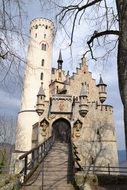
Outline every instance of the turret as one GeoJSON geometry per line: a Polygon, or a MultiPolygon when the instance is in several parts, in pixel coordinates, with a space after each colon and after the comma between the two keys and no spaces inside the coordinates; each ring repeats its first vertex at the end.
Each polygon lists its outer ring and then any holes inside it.
{"type": "Polygon", "coordinates": [[[108,86],[103,82],[101,75],[100,76],[99,84],[97,86],[99,90],[99,98],[101,103],[103,104],[104,100],[105,101],[107,97],[106,87],[108,86]]]}
{"type": "Polygon", "coordinates": [[[40,117],[42,114],[43,114],[45,105],[45,93],[43,87],[43,83],[42,81],[41,86],[37,95],[37,102],[36,107],[36,111],[40,117]]]}
{"type": "Polygon", "coordinates": [[[79,97],[80,101],[79,108],[80,106],[79,112],[82,117],[85,117],[88,111],[88,107],[87,94],[87,88],[86,84],[82,83],[82,85],[80,95],[79,97]]]}

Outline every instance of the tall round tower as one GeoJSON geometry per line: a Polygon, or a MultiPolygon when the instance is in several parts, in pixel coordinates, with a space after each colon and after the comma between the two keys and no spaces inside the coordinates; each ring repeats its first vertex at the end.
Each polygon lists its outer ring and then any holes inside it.
{"type": "Polygon", "coordinates": [[[37,18],[31,22],[30,31],[30,37],[28,51],[27,58],[27,62],[25,71],[24,82],[24,86],[22,95],[21,106],[21,110],[18,116],[18,122],[16,140],[16,145],[15,149],[21,151],[27,151],[32,148],[31,147],[32,125],[36,123],[38,121],[38,117],[36,112],[35,111],[36,102],[37,98],[38,91],[42,81],[44,87],[46,98],[44,99],[49,100],[49,86],[51,79],[51,70],[52,52],[53,48],[54,32],[54,27],[53,23],[49,20],[41,18],[37,18]]]}

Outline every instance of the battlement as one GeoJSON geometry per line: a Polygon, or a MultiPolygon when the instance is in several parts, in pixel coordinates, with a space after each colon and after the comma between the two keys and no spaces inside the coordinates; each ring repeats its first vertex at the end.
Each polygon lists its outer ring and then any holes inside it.
{"type": "Polygon", "coordinates": [[[40,27],[45,27],[45,29],[47,29],[54,30],[55,28],[55,27],[52,21],[48,19],[44,18],[37,18],[33,20],[32,20],[30,24],[30,27],[31,31],[33,29],[38,29],[40,27]]]}
{"type": "Polygon", "coordinates": [[[110,105],[98,105],[97,108],[98,109],[101,111],[107,111],[112,113],[113,111],[113,107],[110,105]]]}
{"type": "Polygon", "coordinates": [[[72,107],[73,97],[68,95],[69,96],[63,95],[55,95],[52,97],[52,101],[51,112],[54,113],[71,113],[72,111],[72,107]]]}
{"type": "Polygon", "coordinates": [[[71,95],[67,95],[61,94],[63,95],[56,94],[58,95],[53,95],[52,98],[52,100],[59,101],[59,100],[72,101],[72,99],[73,99],[71,95]]]}
{"type": "Polygon", "coordinates": [[[113,107],[110,105],[101,105],[96,102],[91,102],[93,103],[89,102],[87,103],[89,103],[89,107],[96,109],[96,110],[105,111],[112,113],[113,111],[113,107]]]}

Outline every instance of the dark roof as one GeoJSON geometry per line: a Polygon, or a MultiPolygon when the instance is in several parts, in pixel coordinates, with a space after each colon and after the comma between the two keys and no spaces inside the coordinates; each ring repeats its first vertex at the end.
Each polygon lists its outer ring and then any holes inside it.
{"type": "Polygon", "coordinates": [[[45,96],[45,93],[43,87],[43,82],[41,82],[41,87],[40,88],[37,96],[41,95],[45,96]]]}
{"type": "Polygon", "coordinates": [[[58,61],[63,61],[61,51],[60,49],[58,61]]]}
{"type": "Polygon", "coordinates": [[[103,81],[102,77],[101,76],[100,74],[99,84],[96,86],[103,85],[107,86],[103,81]]]}

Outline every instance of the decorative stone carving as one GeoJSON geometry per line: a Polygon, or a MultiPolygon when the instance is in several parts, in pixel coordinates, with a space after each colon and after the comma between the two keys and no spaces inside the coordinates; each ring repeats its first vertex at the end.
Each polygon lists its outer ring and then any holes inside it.
{"type": "Polygon", "coordinates": [[[54,114],[50,114],[52,115],[49,115],[48,119],[51,120],[55,118],[57,116],[54,114]]]}
{"type": "Polygon", "coordinates": [[[47,120],[45,118],[40,124],[41,132],[41,134],[43,137],[47,136],[48,132],[48,128],[49,124],[47,120]]]}
{"type": "Polygon", "coordinates": [[[59,110],[62,111],[64,110],[64,100],[60,100],[59,106],[59,110]]]}
{"type": "Polygon", "coordinates": [[[81,121],[77,120],[74,124],[73,129],[73,138],[79,138],[81,134],[80,133],[82,128],[82,124],[81,121]]]}

